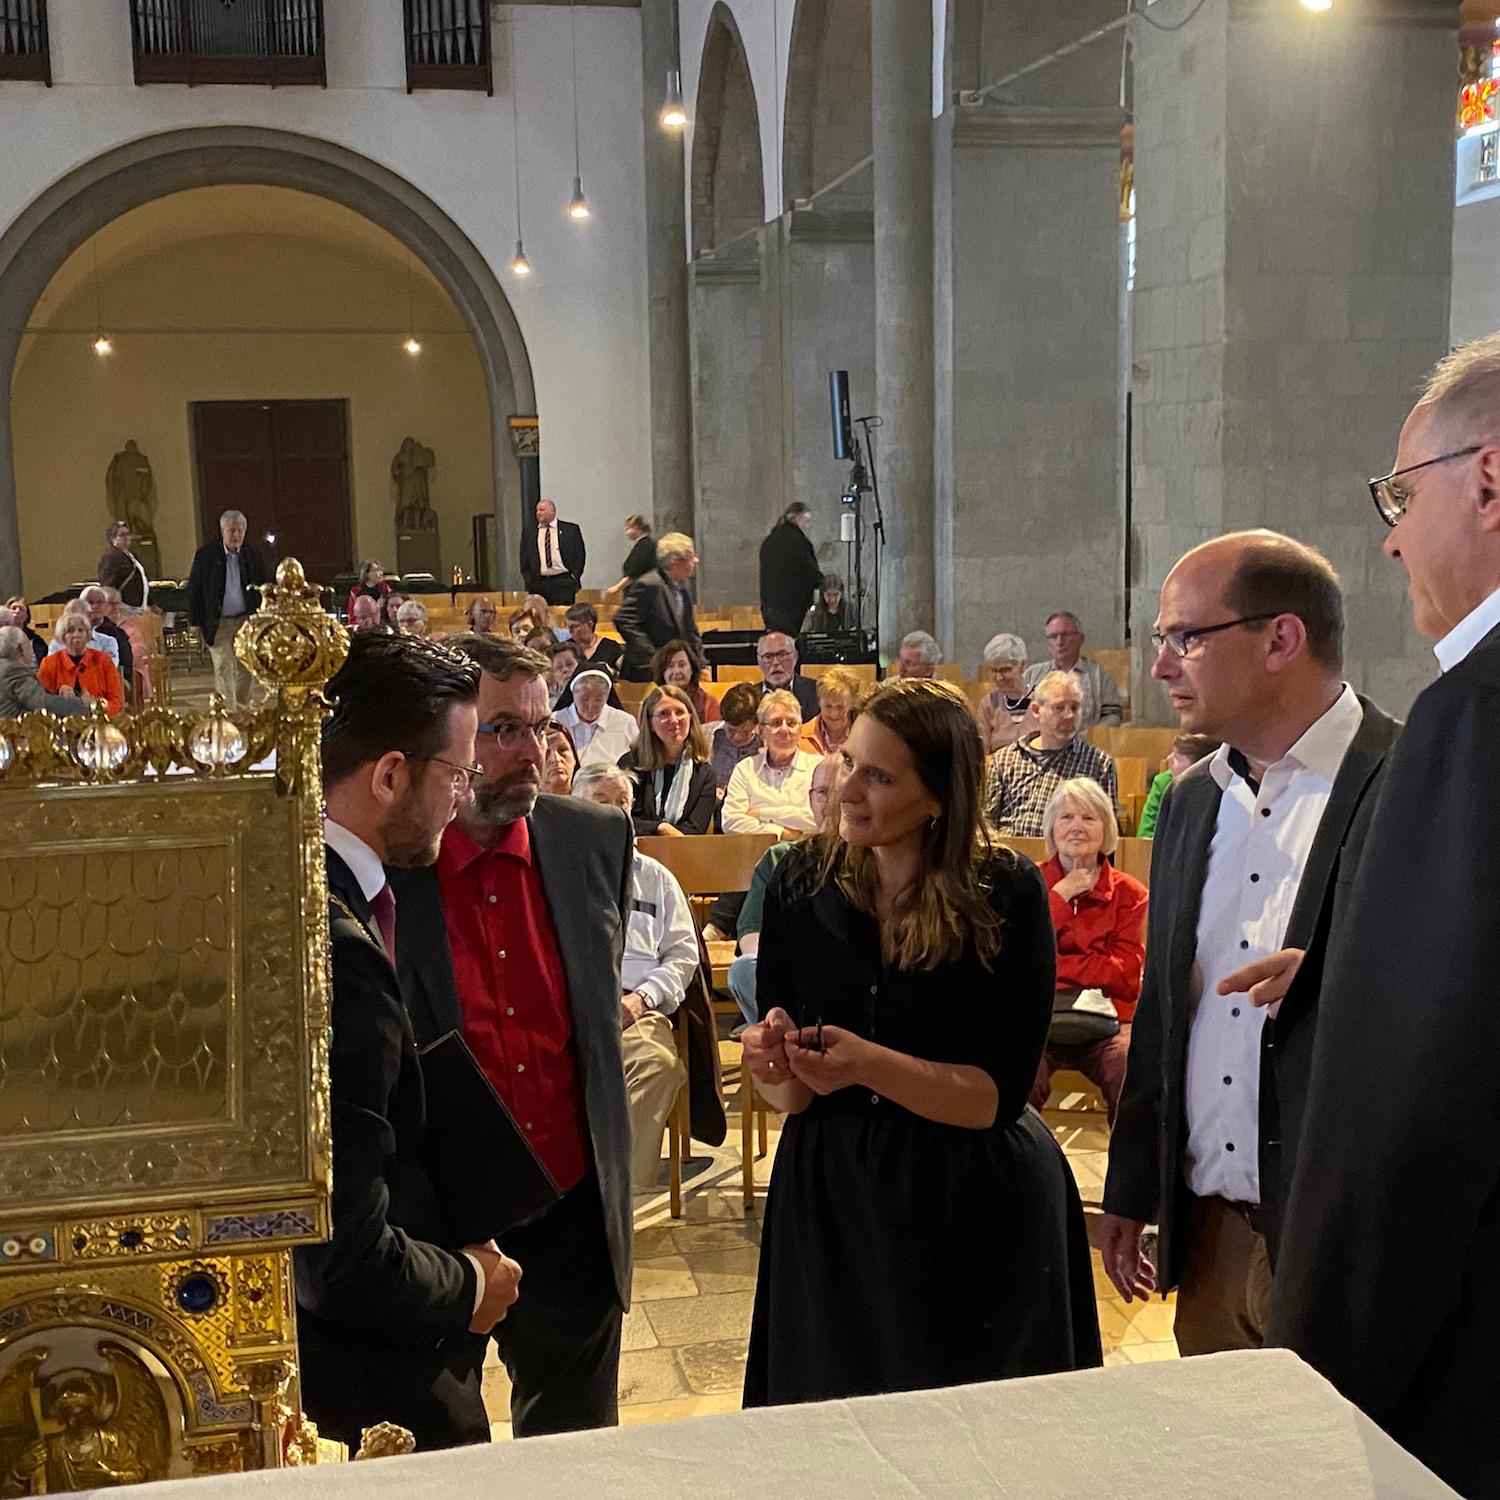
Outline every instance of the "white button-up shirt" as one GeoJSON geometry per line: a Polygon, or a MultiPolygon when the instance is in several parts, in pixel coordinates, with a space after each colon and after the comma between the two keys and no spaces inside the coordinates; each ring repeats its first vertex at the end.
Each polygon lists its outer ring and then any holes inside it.
{"type": "Polygon", "coordinates": [[[636,851],[633,864],[632,894],[622,966],[623,992],[638,992],[654,1012],[667,1016],[678,1010],[699,963],[699,948],[689,904],[675,876],[660,862],[636,851]]]}
{"type": "Polygon", "coordinates": [[[1500,626],[1500,589],[1491,594],[1447,635],[1435,645],[1434,652],[1444,673],[1448,672],[1461,663],[1496,626],[1500,626]]]}
{"type": "Polygon", "coordinates": [[[544,576],[554,576],[563,574],[566,570],[561,558],[557,523],[555,519],[550,525],[537,527],[537,552],[540,569],[544,576]],[[551,561],[548,560],[548,549],[550,539],[551,561]]]}
{"type": "Polygon", "coordinates": [[[811,832],[815,827],[809,799],[812,776],[821,758],[798,748],[789,765],[779,769],[769,767],[764,750],[738,763],[731,774],[724,798],[722,822],[725,833],[779,832],[784,829],[811,832]]]}
{"type": "Polygon", "coordinates": [[[1242,994],[1220,997],[1215,987],[1227,973],[1282,948],[1302,876],[1342,761],[1362,722],[1363,709],[1347,685],[1338,699],[1277,762],[1268,767],[1257,794],[1229,765],[1229,747],[1223,746],[1210,760],[1210,771],[1222,792],[1202,896],[1192,981],[1195,1007],[1188,1046],[1186,1074],[1187,1182],[1195,1196],[1216,1196],[1250,1205],[1261,1202],[1258,1170],[1261,1038],[1266,1012],[1242,994]]]}

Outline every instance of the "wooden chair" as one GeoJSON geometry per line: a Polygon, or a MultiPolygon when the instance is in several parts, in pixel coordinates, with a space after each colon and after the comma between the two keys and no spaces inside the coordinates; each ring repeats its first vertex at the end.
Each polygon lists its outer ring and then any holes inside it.
{"type": "Polygon", "coordinates": [[[972,707],[977,709],[978,703],[994,689],[994,683],[987,681],[966,681],[960,684],[972,707]]]}
{"type": "Polygon", "coordinates": [[[1140,757],[1145,760],[1149,776],[1163,768],[1166,758],[1171,752],[1173,743],[1181,731],[1173,728],[1132,726],[1096,726],[1086,731],[1087,740],[1113,757],[1140,757]]]}
{"type": "Polygon", "coordinates": [[[1125,814],[1120,821],[1121,834],[1133,833],[1143,809],[1149,786],[1146,758],[1133,756],[1122,756],[1115,759],[1118,788],[1118,801],[1125,814]]]}
{"type": "Polygon", "coordinates": [[[623,709],[634,716],[638,715],[643,700],[655,684],[626,681],[616,681],[615,690],[623,709]]]}
{"type": "Polygon", "coordinates": [[[727,686],[736,682],[746,682],[757,683],[763,680],[763,670],[757,665],[719,665],[714,668],[715,680],[727,686]]]}

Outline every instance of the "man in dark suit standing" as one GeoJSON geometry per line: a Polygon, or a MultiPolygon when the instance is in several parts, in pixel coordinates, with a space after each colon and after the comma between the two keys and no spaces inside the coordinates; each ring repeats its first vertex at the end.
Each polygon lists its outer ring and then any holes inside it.
{"type": "Polygon", "coordinates": [[[443,1239],[443,1206],[425,1164],[426,1105],[421,1070],[394,963],[396,954],[393,897],[382,866],[430,865],[458,805],[469,802],[479,675],[466,660],[425,641],[369,632],[352,641],[348,660],[328,685],[335,708],[324,733],[325,830],[333,986],[330,1067],[333,1179],[331,1240],[294,1251],[303,1404],[325,1435],[356,1446],[363,1428],[388,1420],[411,1429],[421,1450],[487,1441],[490,1429],[480,1391],[483,1339],[515,1299],[520,1270],[491,1244],[455,1250],[443,1239]]]}
{"type": "Polygon", "coordinates": [[[657,541],[657,566],[628,587],[613,624],[626,644],[621,675],[628,681],[649,681],[650,660],[657,649],[674,639],[682,639],[700,668],[704,662],[702,642],[694,618],[693,604],[687,585],[695,573],[698,560],[693,539],[683,533],[668,533],[657,541]]]}
{"type": "Polygon", "coordinates": [[[586,562],[586,548],[580,527],[575,523],[558,520],[555,503],[543,498],[535,508],[536,527],[523,530],[520,551],[520,568],[527,592],[538,594],[553,605],[572,605],[579,589],[586,562]]]}
{"type": "Polygon", "coordinates": [[[1500,822],[1500,337],[1492,336],[1455,351],[1439,365],[1401,432],[1393,473],[1370,485],[1387,531],[1382,550],[1406,568],[1416,629],[1433,640],[1443,675],[1419,696],[1389,766],[1358,874],[1328,942],[1303,1148],[1291,1183],[1271,1340],[1297,1351],[1419,1459],[1468,1498],[1500,1495],[1492,1432],[1500,1313],[1490,1287],[1500,1222],[1500,874],[1491,839],[1500,822]]]}
{"type": "Polygon", "coordinates": [[[187,610],[189,622],[198,628],[213,661],[216,689],[229,709],[249,705],[253,682],[234,654],[234,639],[249,614],[259,606],[259,585],[272,581],[264,558],[246,541],[247,521],[241,512],[230,510],[220,517],[220,536],[204,543],[194,556],[187,588],[187,610]]]}
{"type": "Polygon", "coordinates": [[[1134,1021],[1126,1081],[1111,1139],[1100,1246],[1106,1272],[1125,1298],[1146,1294],[1154,1269],[1141,1260],[1141,1236],[1148,1221],[1160,1224],[1158,1290],[1178,1290],[1175,1336],[1184,1355],[1259,1347],[1267,1334],[1278,1233],[1280,1143],[1301,1117],[1304,1098],[1281,1090],[1279,1021],[1235,991],[1243,965],[1312,940],[1333,903],[1341,859],[1368,821],[1383,760],[1398,731],[1393,721],[1342,682],[1343,606],[1339,579],[1321,553],[1263,530],[1225,536],[1187,553],[1162,587],[1153,675],[1166,684],[1185,731],[1219,737],[1222,749],[1184,774],[1163,798],[1155,835],[1145,983],[1134,1021]]]}
{"type": "Polygon", "coordinates": [[[397,873],[398,951],[408,1002],[419,1043],[459,1030],[563,1194],[542,1216],[502,1237],[502,1249],[526,1266],[523,1297],[495,1335],[512,1380],[512,1430],[519,1437],[612,1425],[618,1421],[617,1388],[622,1321],[631,1285],[630,1133],[621,1043],[621,963],[631,887],[634,836],[629,819],[616,810],[564,797],[539,797],[549,715],[545,658],[508,639],[461,635],[448,643],[481,667],[476,797],[444,835],[436,867],[397,873]]]}
{"type": "Polygon", "coordinates": [[[802,502],[795,502],[786,509],[762,542],[759,554],[760,603],[765,629],[796,638],[820,588],[823,573],[808,533],[812,517],[810,508],[802,502]]]}

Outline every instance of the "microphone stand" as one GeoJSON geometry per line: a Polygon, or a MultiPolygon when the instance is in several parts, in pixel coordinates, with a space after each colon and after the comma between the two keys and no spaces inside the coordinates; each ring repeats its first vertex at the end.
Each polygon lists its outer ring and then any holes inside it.
{"type": "MultiPolygon", "coordinates": [[[[864,431],[864,449],[868,456],[869,490],[874,499],[875,515],[873,529],[875,548],[873,619],[875,649],[878,655],[880,638],[880,569],[886,538],[878,479],[878,470],[876,458],[876,441],[871,430],[883,426],[883,419],[877,415],[856,418],[857,423],[864,431]]],[[[863,625],[863,617],[861,612],[861,629],[863,625]]],[[[857,453],[860,444],[856,441],[857,453]]]]}

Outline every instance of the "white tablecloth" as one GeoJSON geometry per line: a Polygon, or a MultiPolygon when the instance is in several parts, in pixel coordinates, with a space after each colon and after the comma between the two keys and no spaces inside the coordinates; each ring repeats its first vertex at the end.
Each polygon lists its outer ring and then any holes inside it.
{"type": "MultiPolygon", "coordinates": [[[[1293,1354],[1265,1350],[937,1391],[768,1410],[360,1463],[141,1486],[122,1492],[143,1500],[347,1500],[386,1496],[391,1500],[602,1500],[711,1500],[753,1496],[921,1500],[937,1496],[1005,1497],[1009,1500],[1240,1500],[1315,1497],[1319,1500],[1422,1500],[1455,1494],[1399,1448],[1293,1354]]],[[[89,1492],[104,1500],[123,1494],[117,1490],[89,1492]]]]}

